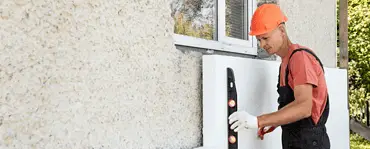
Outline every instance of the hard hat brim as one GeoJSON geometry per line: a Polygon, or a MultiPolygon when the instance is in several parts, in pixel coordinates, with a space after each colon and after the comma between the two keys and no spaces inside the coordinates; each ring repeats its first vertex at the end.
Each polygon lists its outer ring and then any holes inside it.
{"type": "Polygon", "coordinates": [[[272,31],[277,28],[280,24],[284,23],[288,20],[285,16],[284,19],[284,20],[273,28],[271,28],[267,30],[263,30],[258,32],[259,31],[255,31],[251,30],[249,33],[249,35],[254,36],[261,35],[269,32],[272,31]]]}
{"type": "Polygon", "coordinates": [[[272,29],[256,32],[258,31],[251,31],[249,34],[249,35],[254,36],[261,35],[269,32],[272,31],[278,27],[277,25],[275,28],[270,28],[272,29]]]}

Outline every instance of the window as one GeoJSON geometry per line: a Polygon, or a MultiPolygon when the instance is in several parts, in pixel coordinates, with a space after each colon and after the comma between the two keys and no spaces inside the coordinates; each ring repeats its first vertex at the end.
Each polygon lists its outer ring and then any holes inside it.
{"type": "Polygon", "coordinates": [[[253,37],[248,35],[251,17],[256,7],[254,0],[173,0],[171,5],[172,11],[172,17],[174,18],[175,24],[174,30],[175,34],[174,38],[175,44],[179,45],[202,48],[207,49],[224,51],[244,54],[257,55],[257,41],[253,37]]]}

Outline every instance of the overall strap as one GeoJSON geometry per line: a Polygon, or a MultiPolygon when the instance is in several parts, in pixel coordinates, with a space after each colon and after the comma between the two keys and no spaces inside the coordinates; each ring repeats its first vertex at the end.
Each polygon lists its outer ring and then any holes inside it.
{"type": "MultiPolygon", "coordinates": [[[[325,73],[323,65],[319,58],[311,51],[307,49],[301,48],[299,49],[294,50],[292,54],[290,56],[287,64],[285,77],[286,81],[285,80],[286,84],[286,85],[290,85],[288,83],[289,65],[290,60],[294,53],[298,52],[299,51],[303,51],[307,52],[316,58],[317,61],[319,62],[323,72],[325,73]]],[[[327,102],[324,109],[325,109],[323,113],[320,118],[319,123],[325,123],[328,115],[329,113],[328,114],[329,106],[329,95],[327,92],[327,102]],[[327,117],[323,119],[322,115],[326,115],[323,117],[327,117]]],[[[313,125],[313,122],[312,123],[313,125]]]]}
{"type": "Polygon", "coordinates": [[[293,51],[289,58],[286,69],[285,77],[285,81],[286,85],[288,85],[288,81],[289,67],[290,60],[291,58],[294,54],[295,53],[299,51],[303,51],[307,52],[316,58],[316,59],[319,63],[324,73],[325,73],[325,71],[322,63],[318,57],[311,51],[307,49],[301,48],[299,49],[297,49],[293,51]]]}
{"type": "Polygon", "coordinates": [[[281,72],[280,74],[281,70],[281,65],[280,63],[278,74],[278,79],[277,88],[281,87],[280,86],[280,76],[281,72]]]}
{"type": "Polygon", "coordinates": [[[325,72],[324,69],[323,65],[319,58],[311,51],[307,49],[302,48],[294,50],[292,54],[290,56],[288,62],[286,71],[288,71],[289,64],[290,60],[294,53],[298,52],[299,51],[303,51],[307,52],[313,56],[315,57],[315,58],[319,63],[323,71],[324,72],[325,72]]]}

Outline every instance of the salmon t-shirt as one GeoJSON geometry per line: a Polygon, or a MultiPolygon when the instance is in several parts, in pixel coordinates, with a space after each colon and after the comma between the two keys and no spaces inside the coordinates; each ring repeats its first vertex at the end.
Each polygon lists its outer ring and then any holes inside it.
{"type": "MultiPolygon", "coordinates": [[[[314,86],[312,94],[313,95],[312,104],[312,111],[311,116],[314,123],[317,124],[322,114],[326,104],[327,98],[327,87],[323,70],[318,60],[311,54],[305,51],[299,51],[294,53],[290,60],[289,65],[290,71],[288,77],[288,84],[294,91],[294,87],[299,85],[306,84],[310,84],[314,86]]],[[[282,58],[281,67],[280,74],[281,72],[280,79],[280,86],[285,86],[285,74],[286,66],[290,57],[292,53],[295,49],[304,48],[309,50],[313,52],[313,51],[306,47],[302,46],[298,44],[292,44],[289,48],[288,54],[282,58]]]]}

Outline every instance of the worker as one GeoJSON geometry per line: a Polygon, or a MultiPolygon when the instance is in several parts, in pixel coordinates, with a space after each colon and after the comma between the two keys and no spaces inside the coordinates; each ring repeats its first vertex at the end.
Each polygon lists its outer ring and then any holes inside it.
{"type": "Polygon", "coordinates": [[[250,30],[249,34],[256,37],[260,46],[270,55],[274,54],[279,56],[281,59],[277,89],[279,95],[278,100],[279,105],[276,112],[255,116],[243,110],[236,111],[229,116],[229,124],[231,124],[231,129],[237,132],[243,129],[256,129],[258,136],[262,139],[265,134],[274,131],[277,127],[281,127],[282,133],[281,139],[283,149],[330,149],[330,142],[325,125],[329,115],[329,97],[322,64],[320,60],[310,48],[297,44],[291,42],[288,36],[285,24],[288,20],[277,4],[263,4],[257,8],[252,17],[250,30]]]}

